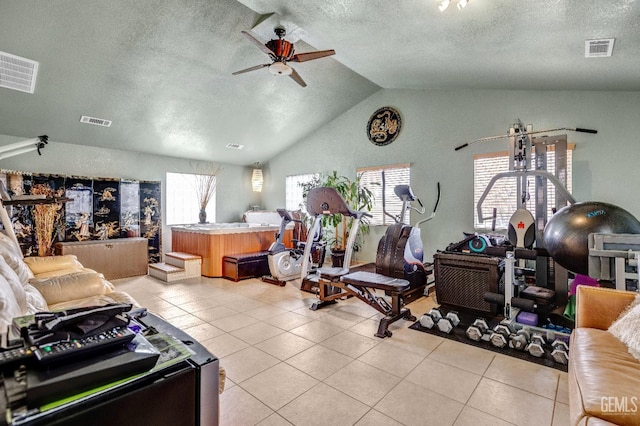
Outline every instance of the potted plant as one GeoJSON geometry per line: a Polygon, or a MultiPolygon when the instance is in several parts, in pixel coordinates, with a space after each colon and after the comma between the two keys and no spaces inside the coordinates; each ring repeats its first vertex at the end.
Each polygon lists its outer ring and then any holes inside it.
{"type": "MultiPolygon", "coordinates": [[[[373,194],[368,188],[360,186],[360,179],[361,175],[356,176],[356,180],[351,180],[344,176],[339,176],[335,170],[331,174],[320,176],[307,183],[301,184],[303,191],[303,197],[306,201],[306,196],[311,188],[322,187],[332,187],[342,196],[351,209],[359,211],[371,211],[374,199],[373,194]]],[[[353,219],[338,214],[330,216],[324,216],[322,222],[325,237],[331,249],[332,258],[334,266],[342,266],[347,241],[349,237],[349,232],[353,219]]],[[[355,252],[359,249],[362,237],[369,232],[369,226],[367,218],[362,218],[354,248],[355,252]]]]}

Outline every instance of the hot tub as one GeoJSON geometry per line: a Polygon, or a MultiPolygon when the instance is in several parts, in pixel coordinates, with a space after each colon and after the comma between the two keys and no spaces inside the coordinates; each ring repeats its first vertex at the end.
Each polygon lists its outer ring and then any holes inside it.
{"type": "Polygon", "coordinates": [[[172,232],[175,230],[179,231],[207,233],[209,234],[224,233],[252,232],[259,228],[271,230],[271,229],[278,230],[280,224],[264,224],[237,222],[233,222],[231,223],[216,223],[194,224],[177,225],[172,227],[172,232]]]}
{"type": "MultiPolygon", "coordinates": [[[[209,277],[222,277],[223,257],[228,255],[254,253],[268,250],[269,246],[275,241],[275,235],[279,230],[279,224],[266,224],[236,222],[232,223],[222,223],[190,224],[171,227],[172,237],[172,251],[181,252],[202,256],[202,275],[209,277]]],[[[284,244],[291,248],[292,230],[288,228],[285,233],[284,244]]]]}

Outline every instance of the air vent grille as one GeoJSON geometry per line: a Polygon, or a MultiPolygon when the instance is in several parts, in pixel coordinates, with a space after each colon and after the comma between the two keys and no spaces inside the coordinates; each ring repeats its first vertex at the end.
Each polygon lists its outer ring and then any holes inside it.
{"type": "Polygon", "coordinates": [[[241,144],[229,143],[224,147],[231,149],[240,150],[244,148],[244,145],[241,144]]]}
{"type": "Polygon", "coordinates": [[[81,122],[87,124],[98,125],[96,126],[110,127],[112,123],[113,122],[109,120],[92,117],[86,116],[81,116],[80,121],[81,122]]]}
{"type": "Polygon", "coordinates": [[[38,62],[0,51],[0,87],[11,89],[28,93],[34,93],[36,79],[38,68],[38,62]]]}
{"type": "Polygon", "coordinates": [[[588,58],[607,57],[611,57],[614,43],[614,39],[600,39],[596,40],[585,40],[585,57],[588,58]]]}

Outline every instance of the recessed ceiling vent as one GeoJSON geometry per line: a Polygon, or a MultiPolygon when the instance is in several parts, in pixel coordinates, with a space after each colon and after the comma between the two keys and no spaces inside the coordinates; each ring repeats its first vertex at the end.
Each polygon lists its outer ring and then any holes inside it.
{"type": "Polygon", "coordinates": [[[224,147],[231,149],[240,150],[244,148],[244,145],[241,144],[229,143],[224,147]]]}
{"type": "Polygon", "coordinates": [[[80,121],[81,122],[87,124],[98,125],[96,126],[110,127],[113,121],[109,120],[92,117],[86,116],[81,116],[80,121]]]}
{"type": "Polygon", "coordinates": [[[0,87],[30,93],[34,93],[37,73],[39,63],[35,61],[0,51],[0,87]]]}
{"type": "Polygon", "coordinates": [[[600,39],[596,40],[585,40],[585,57],[588,58],[607,57],[611,57],[614,43],[614,39],[600,39]]]}

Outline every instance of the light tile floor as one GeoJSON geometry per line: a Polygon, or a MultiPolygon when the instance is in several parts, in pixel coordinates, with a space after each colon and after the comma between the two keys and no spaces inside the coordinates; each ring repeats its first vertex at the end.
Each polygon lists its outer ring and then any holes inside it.
{"type": "MultiPolygon", "coordinates": [[[[227,372],[226,388],[220,397],[221,413],[220,423],[224,426],[251,425],[457,425],[565,425],[569,423],[567,374],[559,371],[409,329],[410,322],[402,320],[391,326],[393,337],[384,339],[374,337],[380,315],[374,309],[353,298],[316,311],[308,310],[315,299],[313,295],[299,290],[290,284],[280,288],[253,278],[236,283],[222,279],[196,278],[168,284],[147,276],[113,281],[118,290],[128,292],[142,305],[190,334],[217,356],[227,372]]],[[[435,304],[433,298],[422,298],[408,305],[418,318],[435,304]]]]}

